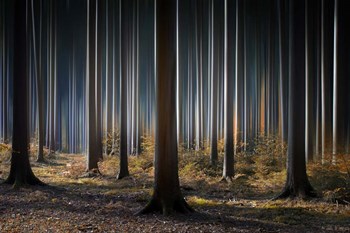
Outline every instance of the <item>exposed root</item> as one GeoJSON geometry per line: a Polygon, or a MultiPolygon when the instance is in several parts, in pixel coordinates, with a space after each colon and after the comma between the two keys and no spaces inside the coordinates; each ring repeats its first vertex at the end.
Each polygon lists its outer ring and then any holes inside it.
{"type": "Polygon", "coordinates": [[[154,198],[152,198],[152,200],[147,204],[145,208],[135,214],[138,215],[142,215],[151,213],[158,212],[164,215],[171,215],[175,213],[185,214],[189,214],[195,212],[195,210],[187,204],[187,203],[183,198],[179,198],[176,200],[171,204],[161,204],[160,200],[158,200],[154,198]]]}
{"type": "Polygon", "coordinates": [[[33,186],[46,186],[48,185],[41,181],[36,177],[34,175],[32,176],[29,175],[29,177],[27,177],[23,180],[18,178],[14,179],[11,177],[8,178],[2,183],[12,185],[12,188],[16,190],[22,188],[22,187],[33,186]]]}
{"type": "Polygon", "coordinates": [[[311,187],[305,188],[301,190],[296,191],[291,187],[287,187],[283,189],[283,190],[280,194],[273,198],[272,200],[277,200],[291,198],[300,198],[304,199],[311,198],[316,198],[317,196],[317,194],[311,187]]]}

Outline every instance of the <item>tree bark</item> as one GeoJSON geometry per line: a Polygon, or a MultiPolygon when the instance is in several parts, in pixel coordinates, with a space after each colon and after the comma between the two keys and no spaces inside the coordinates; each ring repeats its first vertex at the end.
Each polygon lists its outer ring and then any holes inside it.
{"type": "Polygon", "coordinates": [[[333,88],[334,88],[333,95],[333,153],[332,162],[335,163],[339,160],[339,156],[346,154],[346,147],[347,129],[349,125],[349,93],[349,77],[348,77],[350,70],[348,62],[350,57],[350,44],[349,46],[350,32],[349,28],[350,26],[350,18],[345,0],[335,0],[334,37],[334,70],[333,77],[334,81],[333,88]]]}
{"type": "Polygon", "coordinates": [[[290,116],[288,128],[288,147],[287,170],[287,179],[283,192],[276,198],[297,197],[310,197],[315,196],[314,190],[309,182],[306,172],[305,151],[305,137],[301,137],[305,134],[305,0],[296,0],[290,2],[291,21],[290,25],[291,29],[290,40],[290,60],[289,99],[289,110],[290,116]]]}
{"type": "Polygon", "coordinates": [[[156,137],[155,166],[155,177],[153,197],[147,206],[138,213],[143,214],[155,211],[159,211],[165,215],[171,214],[175,211],[182,213],[188,213],[194,211],[188,206],[181,193],[178,174],[178,158],[177,137],[176,114],[172,114],[176,111],[176,18],[177,0],[158,0],[156,4],[157,12],[156,21],[157,27],[156,31],[157,37],[157,77],[156,82],[157,114],[156,137]]]}
{"type": "Polygon", "coordinates": [[[127,30],[128,30],[127,17],[127,0],[120,0],[120,15],[121,19],[120,22],[121,26],[120,28],[121,46],[122,44],[121,53],[121,68],[122,70],[120,88],[120,156],[120,168],[118,176],[117,174],[117,179],[121,179],[125,177],[129,176],[128,165],[128,156],[127,143],[128,139],[127,124],[127,95],[128,97],[127,88],[127,78],[128,70],[127,72],[128,64],[128,47],[127,45],[129,40],[127,30]]]}
{"type": "Polygon", "coordinates": [[[37,98],[38,120],[38,147],[37,162],[44,162],[44,149],[43,151],[44,143],[44,111],[43,106],[44,108],[43,93],[43,88],[41,64],[41,48],[42,14],[42,1],[39,2],[40,6],[39,5],[40,11],[40,17],[39,24],[40,22],[39,31],[39,43],[37,43],[35,21],[34,7],[35,8],[33,0],[31,0],[31,14],[32,31],[34,50],[35,56],[33,57],[37,60],[34,61],[36,72],[36,80],[37,98]],[[37,44],[39,45],[37,49],[37,44]]]}
{"type": "Polygon", "coordinates": [[[12,152],[10,173],[5,183],[13,184],[14,188],[18,188],[24,185],[43,185],[43,183],[36,177],[32,171],[29,160],[29,155],[28,146],[29,142],[28,133],[29,126],[28,117],[28,89],[27,56],[27,31],[26,27],[27,19],[27,0],[15,0],[14,27],[14,58],[13,89],[13,121],[12,152]]]}
{"type": "Polygon", "coordinates": [[[210,47],[211,51],[210,52],[211,56],[210,60],[211,72],[210,76],[211,80],[211,115],[211,147],[210,157],[211,165],[216,165],[218,158],[218,144],[217,140],[218,128],[217,116],[218,108],[217,100],[218,95],[217,91],[218,87],[217,83],[216,72],[217,69],[214,68],[214,63],[217,64],[216,59],[214,59],[214,55],[217,50],[214,50],[215,45],[220,44],[215,40],[216,38],[213,33],[214,31],[214,0],[210,0],[211,18],[211,23],[210,21],[211,27],[211,41],[210,39],[211,44],[210,47]]]}
{"type": "Polygon", "coordinates": [[[96,68],[95,62],[96,56],[96,25],[97,21],[96,18],[96,14],[97,0],[88,0],[87,13],[87,62],[86,79],[86,106],[87,129],[87,172],[98,173],[98,162],[99,160],[97,142],[97,133],[96,110],[96,99],[95,82],[96,76],[95,72],[96,68]]]}
{"type": "MultiPolygon", "coordinates": [[[[231,14],[235,8],[235,1],[225,0],[225,36],[224,49],[225,53],[224,58],[224,75],[225,87],[224,91],[225,95],[225,104],[224,108],[225,116],[224,115],[225,145],[224,159],[223,170],[223,179],[228,180],[232,180],[234,173],[234,157],[235,153],[234,149],[233,120],[233,84],[234,76],[229,65],[229,64],[233,64],[234,58],[232,50],[232,41],[234,41],[235,35],[232,29],[232,25],[234,25],[230,19],[229,14],[231,14]]],[[[240,0],[237,0],[237,9],[239,9],[240,0]]]]}

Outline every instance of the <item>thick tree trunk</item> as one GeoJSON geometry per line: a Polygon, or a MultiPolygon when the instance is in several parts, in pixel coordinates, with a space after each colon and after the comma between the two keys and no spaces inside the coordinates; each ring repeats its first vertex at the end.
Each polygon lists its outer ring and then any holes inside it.
{"type": "Polygon", "coordinates": [[[289,110],[290,116],[289,123],[287,172],[287,180],[284,189],[278,198],[315,196],[313,189],[308,180],[306,172],[305,151],[305,137],[301,136],[305,134],[305,1],[301,0],[295,0],[290,3],[291,20],[290,51],[291,51],[290,58],[291,59],[290,63],[289,96],[289,110]]]}
{"type": "Polygon", "coordinates": [[[186,203],[181,193],[178,174],[178,160],[176,114],[172,114],[176,111],[176,18],[177,0],[160,0],[156,2],[157,14],[157,27],[156,31],[157,37],[157,79],[156,83],[157,95],[157,114],[156,137],[155,166],[155,174],[154,191],[152,199],[146,207],[139,213],[144,214],[149,212],[158,211],[165,215],[170,214],[175,211],[182,213],[188,213],[193,211],[186,203]]]}
{"type": "Polygon", "coordinates": [[[10,173],[5,183],[13,184],[15,188],[25,185],[44,185],[33,173],[30,165],[28,147],[29,142],[28,133],[29,126],[28,117],[28,85],[27,62],[27,31],[26,27],[27,23],[27,0],[15,0],[14,30],[14,62],[13,85],[13,123],[12,152],[10,173]]]}

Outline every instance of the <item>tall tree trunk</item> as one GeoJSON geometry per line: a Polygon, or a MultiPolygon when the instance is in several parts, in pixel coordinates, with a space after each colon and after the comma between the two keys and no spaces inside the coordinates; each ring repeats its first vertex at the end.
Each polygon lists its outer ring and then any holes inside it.
{"type": "Polygon", "coordinates": [[[28,131],[29,127],[28,116],[28,87],[27,58],[27,12],[28,0],[15,0],[14,27],[14,58],[13,89],[13,123],[12,152],[10,173],[5,183],[12,184],[17,188],[23,185],[43,185],[43,183],[36,177],[32,171],[29,160],[28,143],[29,145],[28,131]]]}
{"type": "Polygon", "coordinates": [[[96,67],[97,71],[97,74],[95,78],[96,92],[96,113],[95,111],[96,117],[96,150],[97,156],[99,160],[103,160],[103,156],[102,133],[102,71],[101,67],[102,59],[102,51],[103,25],[103,17],[104,1],[100,0],[97,0],[97,37],[96,35],[97,41],[97,53],[95,59],[97,59],[98,60],[94,63],[98,66],[96,67]]]}
{"type": "MultiPolygon", "coordinates": [[[[232,21],[232,17],[228,17],[232,13],[235,8],[235,1],[225,0],[225,5],[224,9],[225,13],[225,36],[224,49],[225,53],[224,57],[224,82],[225,104],[224,108],[225,116],[224,115],[225,145],[224,159],[223,170],[223,179],[228,180],[232,180],[234,173],[234,157],[235,153],[234,149],[233,122],[233,91],[232,93],[234,76],[229,65],[234,63],[234,54],[232,51],[233,45],[232,41],[234,41],[235,35],[234,31],[231,26],[235,24],[232,21]]],[[[237,10],[239,8],[240,0],[237,0],[237,10]]]]}
{"type": "Polygon", "coordinates": [[[211,80],[210,86],[211,84],[211,144],[210,149],[211,147],[210,157],[211,163],[212,165],[216,165],[218,158],[218,144],[217,140],[218,128],[217,118],[218,106],[217,100],[218,95],[217,90],[218,88],[217,83],[217,79],[215,73],[216,69],[214,69],[214,63],[216,59],[214,59],[214,52],[218,50],[214,50],[214,45],[219,44],[214,41],[216,37],[214,35],[214,0],[210,0],[211,18],[210,26],[211,30],[211,38],[210,43],[211,41],[210,49],[211,59],[210,57],[211,64],[209,64],[211,67],[210,82],[211,80]]]}
{"type": "Polygon", "coordinates": [[[127,31],[128,30],[127,17],[127,5],[126,0],[120,0],[120,24],[121,24],[120,28],[121,46],[121,68],[122,70],[121,74],[120,93],[120,143],[119,147],[120,151],[120,169],[118,174],[117,179],[121,179],[125,177],[129,176],[128,165],[128,155],[127,144],[128,139],[127,124],[127,95],[128,97],[127,88],[127,80],[128,70],[127,72],[128,62],[127,58],[128,52],[128,46],[127,46],[129,39],[127,31]]]}
{"type": "Polygon", "coordinates": [[[291,15],[290,30],[290,60],[289,99],[289,110],[290,116],[288,130],[288,150],[287,173],[287,178],[284,190],[277,198],[296,197],[316,196],[306,174],[305,149],[305,137],[301,136],[305,134],[305,0],[296,0],[290,2],[290,9],[291,15]]]}
{"type": "Polygon", "coordinates": [[[165,215],[171,214],[174,210],[183,213],[188,213],[194,211],[187,204],[181,193],[178,174],[178,158],[177,139],[176,114],[172,114],[176,109],[176,18],[177,0],[158,0],[156,3],[157,12],[156,21],[157,27],[156,31],[157,37],[157,78],[156,82],[157,110],[156,142],[155,161],[155,177],[153,197],[149,203],[140,213],[144,214],[149,212],[158,211],[165,215]]]}
{"type": "Polygon", "coordinates": [[[305,142],[306,162],[312,162],[314,158],[315,138],[315,127],[316,129],[315,120],[316,116],[315,112],[316,108],[315,107],[314,95],[315,90],[314,86],[316,78],[315,59],[316,50],[315,49],[316,31],[316,27],[314,21],[314,11],[313,7],[315,4],[315,2],[311,0],[306,0],[305,3],[306,8],[305,23],[305,46],[306,44],[305,53],[305,74],[306,102],[305,109],[306,113],[305,136],[305,142]]]}
{"type": "Polygon", "coordinates": [[[41,38],[42,32],[42,1],[39,2],[40,6],[39,5],[40,10],[39,29],[39,43],[37,43],[35,21],[35,17],[34,8],[35,8],[33,0],[31,0],[31,16],[32,30],[34,53],[35,64],[36,74],[36,80],[37,98],[38,120],[38,143],[39,141],[38,147],[37,162],[44,162],[44,149],[43,151],[44,143],[44,112],[43,89],[41,59],[41,50],[42,44],[41,46],[42,36],[41,38]],[[39,45],[37,49],[37,44],[39,45]]]}
{"type": "Polygon", "coordinates": [[[96,73],[96,65],[95,61],[96,57],[96,26],[97,20],[96,16],[97,12],[97,0],[88,0],[87,11],[87,46],[86,79],[86,100],[87,136],[87,172],[98,173],[98,164],[99,158],[98,154],[97,137],[96,107],[96,93],[95,89],[96,73]]]}
{"type": "Polygon", "coordinates": [[[333,95],[333,149],[332,162],[336,163],[340,155],[344,155],[346,151],[347,130],[349,126],[349,88],[350,81],[348,76],[350,71],[349,65],[350,53],[350,47],[349,43],[350,35],[350,17],[347,9],[347,0],[335,0],[334,34],[334,70],[333,77],[334,81],[333,88],[334,88],[333,95]]]}
{"type": "Polygon", "coordinates": [[[329,0],[322,0],[321,3],[321,67],[321,89],[322,119],[321,128],[322,146],[321,157],[322,163],[326,163],[326,156],[328,152],[329,146],[329,140],[331,139],[332,131],[331,133],[332,111],[331,107],[332,92],[331,85],[332,79],[333,63],[332,56],[333,38],[328,36],[331,35],[333,31],[333,16],[333,1],[329,0]]]}

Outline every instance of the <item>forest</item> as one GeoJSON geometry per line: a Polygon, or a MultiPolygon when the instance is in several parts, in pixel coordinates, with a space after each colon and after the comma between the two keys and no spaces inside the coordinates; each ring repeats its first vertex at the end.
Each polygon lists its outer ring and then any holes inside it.
{"type": "Polygon", "coordinates": [[[350,232],[350,14],[347,0],[0,0],[0,232],[288,232],[350,232]]]}

